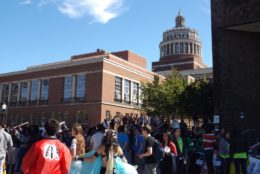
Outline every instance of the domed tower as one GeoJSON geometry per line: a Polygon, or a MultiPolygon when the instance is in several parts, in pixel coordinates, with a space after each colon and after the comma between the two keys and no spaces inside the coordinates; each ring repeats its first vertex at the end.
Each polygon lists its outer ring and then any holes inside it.
{"type": "Polygon", "coordinates": [[[185,19],[180,10],[175,20],[175,27],[171,29],[164,32],[163,34],[163,38],[159,45],[160,51],[160,60],[152,63],[152,67],[153,71],[159,73],[159,75],[161,71],[168,71],[174,69],[178,71],[185,70],[191,70],[203,68],[207,68],[202,62],[202,44],[199,38],[198,33],[195,29],[192,29],[185,26],[185,19]]]}

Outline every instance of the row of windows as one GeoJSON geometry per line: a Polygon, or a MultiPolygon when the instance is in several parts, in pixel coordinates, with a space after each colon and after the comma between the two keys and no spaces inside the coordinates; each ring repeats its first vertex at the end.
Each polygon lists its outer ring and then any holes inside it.
{"type": "Polygon", "coordinates": [[[130,80],[119,78],[121,77],[115,77],[115,95],[114,100],[117,102],[123,102],[127,104],[131,104],[132,103],[137,105],[138,104],[139,104],[140,93],[141,93],[140,87],[139,83],[133,82],[130,81],[130,80]],[[124,85],[124,89],[123,91],[123,87],[124,85]]]}
{"type": "Polygon", "coordinates": [[[161,56],[165,56],[175,54],[194,54],[201,55],[201,49],[200,45],[191,43],[183,42],[175,42],[177,43],[173,43],[165,45],[161,47],[161,56]]]}
{"type": "Polygon", "coordinates": [[[197,34],[196,34],[189,32],[172,32],[164,34],[163,41],[167,41],[175,39],[181,39],[179,38],[185,39],[189,39],[187,38],[193,39],[197,39],[197,34]]]}
{"type": "MultiPolygon", "coordinates": [[[[2,85],[1,97],[1,101],[4,102],[16,103],[18,100],[23,103],[29,101],[33,103],[33,102],[42,101],[48,101],[49,89],[49,81],[47,80],[32,80],[28,82],[21,82],[20,85],[20,90],[19,88],[19,84],[17,83],[5,84],[2,85]],[[10,100],[9,99],[9,93],[11,87],[10,100]]],[[[80,100],[85,100],[86,88],[86,75],[82,74],[84,75],[78,75],[74,77],[75,81],[73,80],[73,76],[71,75],[64,77],[64,82],[63,101],[71,102],[74,97],[80,100]]]]}
{"type": "Polygon", "coordinates": [[[32,101],[37,101],[38,97],[38,90],[40,93],[39,100],[48,100],[48,89],[49,87],[48,80],[33,80],[29,82],[21,82],[21,86],[19,90],[19,85],[18,83],[4,84],[2,85],[2,89],[1,93],[2,93],[1,101],[4,102],[8,102],[15,103],[18,101],[18,97],[19,98],[21,102],[32,101]],[[11,88],[10,101],[8,101],[9,97],[9,88],[11,88]],[[30,92],[29,89],[29,84],[30,86],[30,92]],[[39,83],[41,84],[39,87],[39,83]]]}

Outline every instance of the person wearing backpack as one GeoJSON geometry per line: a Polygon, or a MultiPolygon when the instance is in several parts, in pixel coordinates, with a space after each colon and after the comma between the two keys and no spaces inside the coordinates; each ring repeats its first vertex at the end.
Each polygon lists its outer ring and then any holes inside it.
{"type": "Polygon", "coordinates": [[[142,128],[142,133],[145,139],[145,146],[144,153],[140,154],[139,157],[140,158],[142,159],[143,158],[145,163],[144,170],[142,174],[157,174],[157,168],[158,162],[154,156],[155,151],[154,147],[155,143],[156,143],[154,138],[151,135],[151,127],[148,125],[144,125],[142,128]]]}

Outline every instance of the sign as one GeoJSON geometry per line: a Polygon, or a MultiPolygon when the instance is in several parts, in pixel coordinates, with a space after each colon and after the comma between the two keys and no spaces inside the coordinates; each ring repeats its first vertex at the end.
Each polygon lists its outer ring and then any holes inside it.
{"type": "Polygon", "coordinates": [[[220,119],[219,115],[214,115],[214,118],[213,123],[215,124],[219,124],[220,123],[220,119]]]}

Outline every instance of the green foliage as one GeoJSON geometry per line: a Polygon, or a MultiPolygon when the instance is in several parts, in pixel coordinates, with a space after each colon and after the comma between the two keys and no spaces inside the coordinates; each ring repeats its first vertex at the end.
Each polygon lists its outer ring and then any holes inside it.
{"type": "Polygon", "coordinates": [[[143,102],[142,107],[145,112],[150,115],[173,116],[179,115],[180,116],[185,116],[192,117],[197,116],[205,118],[211,116],[213,111],[212,92],[212,83],[207,82],[205,78],[201,81],[196,81],[193,83],[188,85],[186,80],[175,71],[173,71],[172,75],[167,77],[164,79],[160,79],[159,76],[155,76],[153,82],[149,83],[143,84],[143,102]]]}

